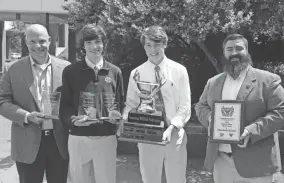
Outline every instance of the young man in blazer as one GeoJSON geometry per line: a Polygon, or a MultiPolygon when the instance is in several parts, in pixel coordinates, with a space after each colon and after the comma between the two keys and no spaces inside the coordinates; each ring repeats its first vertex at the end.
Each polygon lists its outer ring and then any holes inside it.
{"type": "Polygon", "coordinates": [[[195,106],[196,113],[200,122],[206,127],[210,128],[212,121],[211,117],[213,106],[213,102],[219,100],[239,100],[244,101],[244,131],[241,135],[242,144],[213,143],[208,139],[206,156],[205,161],[205,167],[210,170],[213,170],[214,181],[218,183],[233,183],[237,182],[258,183],[272,183],[272,174],[278,170],[279,160],[279,156],[278,136],[274,134],[284,126],[284,91],[281,85],[281,80],[278,75],[252,67],[252,63],[250,55],[248,51],[248,42],[241,34],[232,34],[227,36],[223,43],[224,64],[224,72],[208,80],[208,81],[198,103],[195,106]]]}
{"type": "Polygon", "coordinates": [[[41,99],[43,91],[56,91],[60,92],[62,71],[70,63],[62,60],[48,54],[50,42],[50,38],[45,27],[37,24],[32,24],[26,30],[26,43],[29,50],[29,56],[23,58],[15,62],[3,76],[0,83],[0,114],[8,119],[12,121],[11,146],[12,157],[16,162],[20,183],[42,183],[45,171],[48,183],[66,183],[67,179],[68,165],[68,156],[67,145],[68,131],[65,130],[59,119],[43,119],[43,104],[41,99]]]}

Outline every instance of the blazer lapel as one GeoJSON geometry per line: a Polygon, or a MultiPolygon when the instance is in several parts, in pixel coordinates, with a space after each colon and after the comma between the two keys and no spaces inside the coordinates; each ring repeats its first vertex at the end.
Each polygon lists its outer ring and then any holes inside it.
{"type": "Polygon", "coordinates": [[[29,57],[21,64],[23,64],[22,75],[24,80],[32,95],[38,109],[40,109],[40,105],[38,100],[37,97],[37,93],[35,85],[36,80],[35,82],[34,78],[33,73],[31,66],[31,63],[29,57]]]}
{"type": "Polygon", "coordinates": [[[61,70],[62,70],[60,66],[54,58],[51,58],[52,72],[52,90],[55,91],[56,91],[58,87],[60,87],[62,82],[61,81],[62,79],[61,72],[62,74],[61,70]]]}
{"type": "Polygon", "coordinates": [[[223,73],[217,80],[214,84],[212,90],[213,92],[214,90],[213,95],[215,96],[211,97],[215,99],[213,100],[222,100],[222,92],[224,84],[227,74],[225,73],[223,73]]]}
{"type": "Polygon", "coordinates": [[[237,96],[237,100],[246,100],[246,99],[252,90],[255,86],[256,82],[256,78],[253,68],[250,66],[249,66],[247,74],[242,84],[238,94],[237,96]]]}

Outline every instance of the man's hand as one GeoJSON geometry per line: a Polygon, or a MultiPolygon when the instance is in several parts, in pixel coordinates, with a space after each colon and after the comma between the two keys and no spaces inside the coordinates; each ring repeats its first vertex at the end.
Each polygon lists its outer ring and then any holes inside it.
{"type": "Polygon", "coordinates": [[[123,118],[122,117],[120,112],[116,110],[110,110],[109,112],[109,116],[110,120],[108,122],[112,123],[113,124],[117,124],[119,120],[119,125],[120,123],[119,119],[123,118]]]}
{"type": "Polygon", "coordinates": [[[92,120],[88,121],[89,116],[85,115],[82,115],[78,116],[71,116],[70,120],[71,120],[72,123],[76,126],[90,126],[92,124],[97,123],[101,123],[98,121],[94,121],[92,120]]]}
{"type": "Polygon", "coordinates": [[[241,148],[246,148],[248,143],[250,139],[250,134],[248,130],[246,129],[244,129],[244,131],[240,138],[241,142],[243,140],[244,143],[243,144],[239,144],[237,145],[241,148]]]}
{"type": "Polygon", "coordinates": [[[39,125],[40,124],[43,122],[44,118],[43,119],[44,115],[44,114],[37,112],[34,111],[30,113],[27,115],[27,121],[30,122],[34,123],[39,125]]]}
{"type": "Polygon", "coordinates": [[[171,125],[164,131],[163,136],[163,141],[166,141],[170,142],[171,140],[172,130],[173,132],[174,127],[175,126],[171,125]]]}

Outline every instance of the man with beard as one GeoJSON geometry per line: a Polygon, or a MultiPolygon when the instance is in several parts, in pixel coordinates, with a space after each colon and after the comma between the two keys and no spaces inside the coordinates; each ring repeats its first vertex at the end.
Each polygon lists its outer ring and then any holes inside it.
{"type": "Polygon", "coordinates": [[[251,58],[248,52],[248,42],[241,34],[232,34],[227,36],[223,43],[223,52],[225,60],[224,72],[208,80],[208,81],[198,103],[195,106],[196,113],[200,122],[206,127],[210,128],[212,119],[211,116],[214,101],[225,100],[235,100],[244,101],[244,130],[240,138],[243,143],[235,144],[212,143],[208,139],[205,166],[208,170],[213,170],[214,181],[217,183],[233,183],[237,182],[256,183],[272,183],[272,174],[278,170],[279,160],[276,153],[279,153],[278,138],[275,133],[284,126],[284,91],[281,85],[281,80],[279,76],[272,73],[254,68],[252,66],[251,58]]]}

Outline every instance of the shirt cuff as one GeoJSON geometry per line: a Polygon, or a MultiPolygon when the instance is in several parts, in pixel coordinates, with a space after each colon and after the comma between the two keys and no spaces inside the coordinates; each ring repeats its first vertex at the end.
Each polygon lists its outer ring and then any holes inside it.
{"type": "Polygon", "coordinates": [[[177,128],[178,129],[179,129],[183,128],[184,124],[182,122],[180,118],[176,117],[174,117],[171,121],[171,123],[169,124],[171,124],[177,128]]]}
{"type": "Polygon", "coordinates": [[[30,124],[29,123],[27,118],[30,113],[31,112],[27,112],[25,115],[24,123],[26,124],[30,124]]]}

